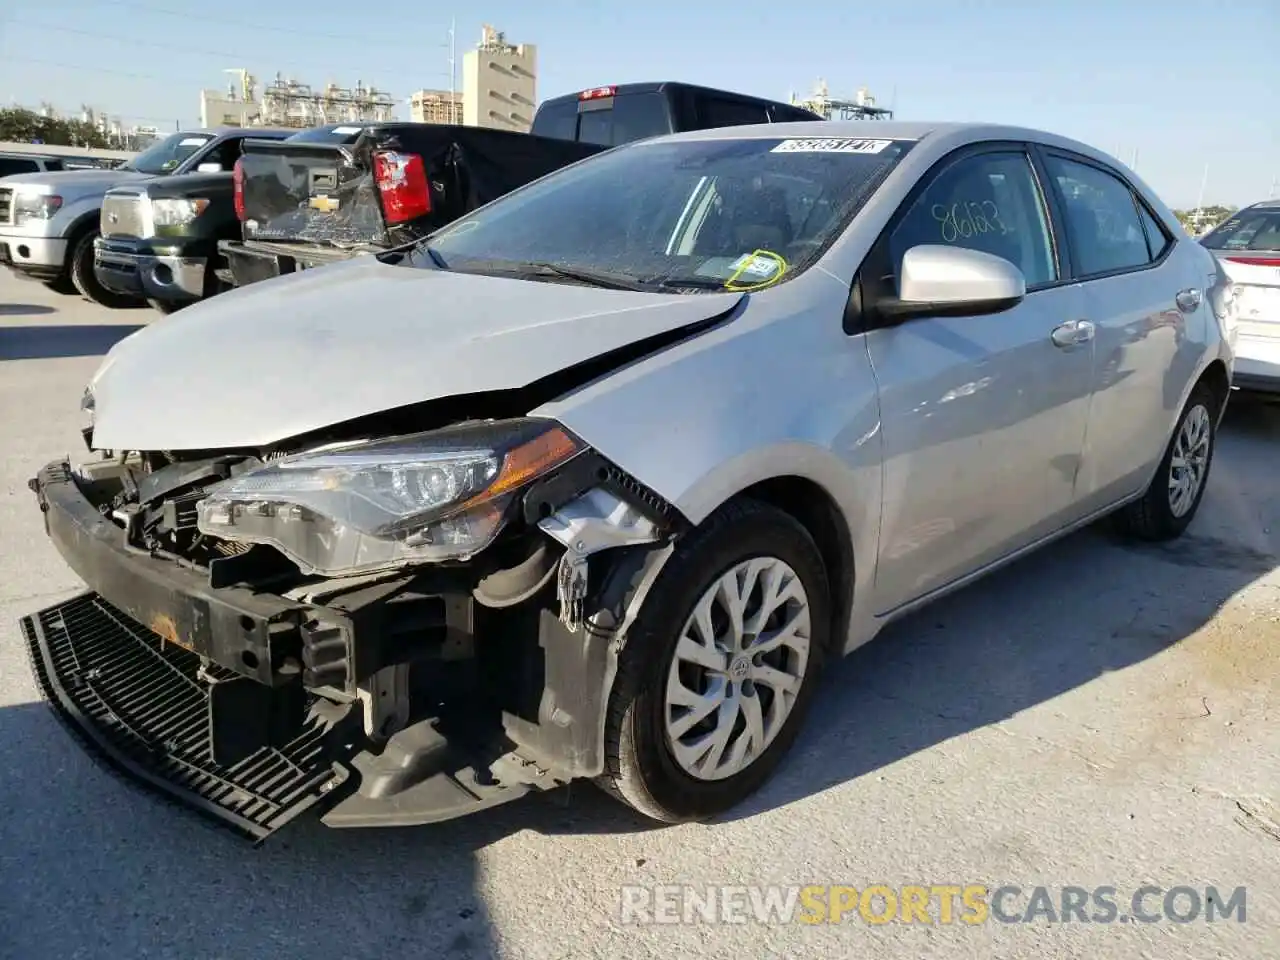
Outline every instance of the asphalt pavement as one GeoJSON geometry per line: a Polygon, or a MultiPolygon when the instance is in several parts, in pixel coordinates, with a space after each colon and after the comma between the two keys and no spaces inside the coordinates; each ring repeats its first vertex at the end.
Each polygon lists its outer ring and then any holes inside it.
{"type": "MultiPolygon", "coordinates": [[[[81,752],[39,699],[16,628],[18,619],[83,589],[46,540],[27,481],[45,461],[84,450],[77,431],[82,388],[109,345],[144,323],[182,323],[144,310],[109,311],[0,272],[0,958],[450,958],[921,958],[1276,958],[1280,948],[1280,409],[1232,405],[1201,513],[1183,540],[1160,548],[1125,545],[1100,528],[1083,531],[902,622],[831,670],[798,747],[762,793],[718,823],[658,829],[583,784],[446,825],[394,831],[335,831],[311,822],[296,824],[257,849],[107,775],[81,752]],[[877,884],[897,893],[905,885],[1019,887],[999,913],[1032,922],[941,922],[872,921],[885,910],[882,894],[865,911],[858,896],[877,884]],[[841,923],[727,922],[770,885],[851,888],[823,895],[852,906],[841,923]],[[1034,909],[1040,885],[1058,913],[1064,887],[1116,887],[1118,918],[1051,922],[1034,909]],[[1197,891],[1201,911],[1186,923],[1160,915],[1166,892],[1181,886],[1197,891]],[[1227,916],[1208,922],[1202,895],[1210,885],[1224,895],[1246,890],[1227,916]],[[736,905],[710,922],[699,910],[711,895],[736,905]],[[1134,919],[1131,895],[1147,884],[1145,908],[1155,921],[1134,919]],[[697,898],[686,923],[675,901],[682,888],[697,898]]],[[[1192,916],[1193,898],[1183,889],[1171,898],[1173,914],[1192,916]]],[[[244,389],[231,372],[225,389],[244,389]]]]}

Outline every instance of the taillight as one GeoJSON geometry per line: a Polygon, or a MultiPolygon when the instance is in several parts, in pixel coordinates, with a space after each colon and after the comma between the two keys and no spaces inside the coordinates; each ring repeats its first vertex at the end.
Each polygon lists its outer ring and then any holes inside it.
{"type": "Polygon", "coordinates": [[[583,101],[595,99],[607,98],[615,96],[616,92],[616,86],[603,86],[584,90],[579,95],[579,99],[583,101]]]}
{"type": "Polygon", "coordinates": [[[374,178],[380,192],[385,222],[390,225],[406,222],[431,213],[431,197],[423,160],[420,155],[393,151],[375,151],[372,156],[374,178]]]}
{"type": "Polygon", "coordinates": [[[1230,262],[1246,265],[1259,266],[1280,266],[1280,256],[1252,257],[1243,257],[1230,256],[1222,258],[1230,262]]]}
{"type": "Polygon", "coordinates": [[[237,219],[242,222],[246,219],[244,197],[244,181],[243,158],[237,158],[233,170],[234,209],[237,219]]]}

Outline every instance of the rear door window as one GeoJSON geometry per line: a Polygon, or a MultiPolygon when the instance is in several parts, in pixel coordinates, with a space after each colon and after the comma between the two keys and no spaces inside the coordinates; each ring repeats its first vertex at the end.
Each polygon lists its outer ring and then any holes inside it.
{"type": "Polygon", "coordinates": [[[1094,166],[1051,154],[1045,161],[1064,201],[1066,229],[1077,275],[1088,277],[1143,267],[1155,259],[1149,250],[1137,200],[1123,180],[1094,166]]]}

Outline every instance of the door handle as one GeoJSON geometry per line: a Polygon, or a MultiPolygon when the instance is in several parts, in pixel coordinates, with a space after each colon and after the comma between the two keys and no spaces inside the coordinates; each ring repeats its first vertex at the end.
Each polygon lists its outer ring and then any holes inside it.
{"type": "Polygon", "coordinates": [[[1191,313],[1198,309],[1202,301],[1202,293],[1197,289],[1193,288],[1189,288],[1179,292],[1174,299],[1179,310],[1185,313],[1191,313]]]}
{"type": "Polygon", "coordinates": [[[1073,320],[1065,322],[1054,329],[1051,334],[1051,339],[1054,345],[1063,348],[1067,348],[1089,342],[1093,339],[1095,332],[1095,327],[1092,322],[1085,320],[1073,320]]]}

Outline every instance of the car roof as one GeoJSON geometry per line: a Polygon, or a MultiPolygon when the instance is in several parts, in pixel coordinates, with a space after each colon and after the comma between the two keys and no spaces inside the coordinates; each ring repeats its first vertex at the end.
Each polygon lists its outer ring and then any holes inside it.
{"type": "Polygon", "coordinates": [[[235,133],[243,133],[247,135],[277,135],[286,136],[302,132],[303,128],[249,127],[222,126],[211,128],[195,128],[178,131],[184,135],[198,135],[223,136],[235,133]]]}
{"type": "Polygon", "coordinates": [[[1247,206],[1242,209],[1280,209],[1280,199],[1268,199],[1247,206]]]}
{"type": "Polygon", "coordinates": [[[663,135],[629,145],[640,146],[657,142],[711,140],[798,138],[832,138],[875,139],[936,142],[937,149],[947,151],[975,142],[990,141],[1028,141],[1072,151],[1126,172],[1132,180],[1139,180],[1121,161],[1085,143],[1054,133],[1029,127],[977,122],[934,122],[867,120],[815,120],[781,123],[720,127],[663,135]]]}

